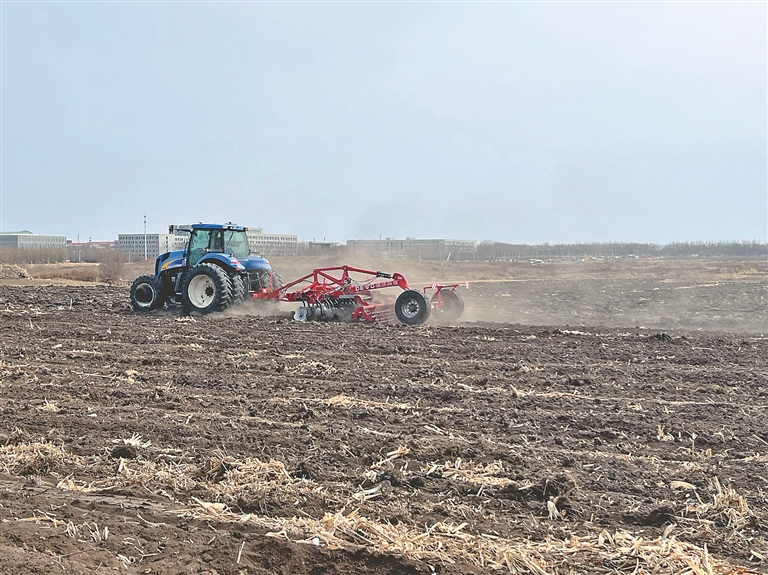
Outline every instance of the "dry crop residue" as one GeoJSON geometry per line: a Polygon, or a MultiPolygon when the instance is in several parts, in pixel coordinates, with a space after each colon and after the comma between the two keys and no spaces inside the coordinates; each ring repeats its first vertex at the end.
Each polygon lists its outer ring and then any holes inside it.
{"type": "Polygon", "coordinates": [[[0,279],[25,279],[29,277],[28,273],[24,269],[17,265],[4,264],[0,264],[0,279]]]}
{"type": "Polygon", "coordinates": [[[768,559],[768,457],[768,339],[761,336],[604,329],[471,325],[456,327],[295,323],[277,318],[217,315],[189,318],[172,311],[142,315],[129,312],[124,288],[3,286],[0,297],[0,573],[54,572],[91,573],[101,568],[147,573],[488,573],[734,573],[765,572],[768,559]]]}

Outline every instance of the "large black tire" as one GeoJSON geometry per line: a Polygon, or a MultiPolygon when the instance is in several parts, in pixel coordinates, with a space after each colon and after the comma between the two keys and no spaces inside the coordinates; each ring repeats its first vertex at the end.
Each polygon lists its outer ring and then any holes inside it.
{"type": "Polygon", "coordinates": [[[245,299],[246,291],[246,285],[244,277],[236,272],[230,273],[230,278],[232,285],[232,301],[230,305],[239,305],[245,299]]]}
{"type": "Polygon", "coordinates": [[[271,287],[274,291],[274,289],[278,289],[283,286],[283,281],[279,273],[273,270],[270,272],[271,278],[271,287]]]}
{"type": "Polygon", "coordinates": [[[134,280],[130,290],[130,298],[132,306],[135,311],[149,311],[157,309],[163,306],[167,298],[167,293],[162,278],[155,275],[143,275],[134,280]]]}
{"type": "Polygon", "coordinates": [[[398,319],[401,323],[408,325],[421,325],[429,318],[430,312],[430,305],[426,298],[422,293],[415,290],[405,290],[397,299],[395,303],[395,312],[398,319]]]}
{"type": "Polygon", "coordinates": [[[233,302],[232,281],[229,276],[220,266],[210,263],[203,263],[195,266],[186,274],[182,289],[182,302],[186,313],[196,312],[205,314],[226,309],[233,302]]]}
{"type": "MultiPolygon", "coordinates": [[[[449,293],[449,290],[441,290],[445,292],[442,297],[442,306],[439,308],[433,308],[433,316],[437,321],[447,323],[453,322],[459,319],[463,313],[464,309],[464,303],[459,294],[455,291],[449,293]]],[[[432,303],[438,302],[438,294],[435,294],[432,299],[432,303]]]]}

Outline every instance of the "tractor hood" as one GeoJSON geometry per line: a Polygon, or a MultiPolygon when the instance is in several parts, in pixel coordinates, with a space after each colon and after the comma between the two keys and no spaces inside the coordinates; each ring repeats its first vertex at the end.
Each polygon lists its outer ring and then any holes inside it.
{"type": "Polygon", "coordinates": [[[184,266],[186,262],[185,257],[185,250],[177,250],[158,255],[156,259],[155,270],[155,274],[159,274],[160,272],[184,266]]]}
{"type": "Polygon", "coordinates": [[[266,258],[252,254],[245,258],[241,258],[240,261],[247,271],[256,270],[271,270],[271,266],[266,258]]]}
{"type": "MultiPolygon", "coordinates": [[[[215,253],[209,253],[204,256],[201,261],[209,259],[216,259],[226,265],[237,267],[236,263],[239,261],[246,271],[257,270],[271,270],[271,266],[266,258],[253,254],[243,258],[237,259],[225,254],[215,253]]],[[[176,250],[159,255],[156,260],[155,274],[165,271],[186,266],[186,250],[176,250]]]]}

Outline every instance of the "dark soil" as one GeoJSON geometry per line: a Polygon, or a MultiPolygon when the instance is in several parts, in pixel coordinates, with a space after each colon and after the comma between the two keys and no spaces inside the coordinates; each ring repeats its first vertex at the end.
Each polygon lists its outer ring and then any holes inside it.
{"type": "MultiPolygon", "coordinates": [[[[450,327],[316,323],[296,323],[281,317],[215,315],[189,318],[173,310],[140,315],[129,310],[126,288],[100,286],[0,286],[0,447],[7,449],[0,476],[0,573],[91,573],[116,569],[145,573],[483,573],[469,563],[431,563],[362,545],[334,549],[267,535],[268,528],[196,518],[176,512],[196,499],[224,503],[230,511],[275,519],[298,517],[316,519],[352,507],[371,520],[421,529],[437,522],[467,524],[464,531],[531,543],[622,530],[647,539],[657,538],[673,523],[677,539],[706,547],[711,556],[761,573],[768,556],[768,337],[754,332],[736,334],[614,327],[578,328],[468,323],[450,327]],[[208,487],[227,474],[227,458],[281,462],[290,476],[317,487],[310,495],[274,489],[246,491],[216,499],[208,487]],[[64,479],[84,487],[110,484],[127,467],[141,464],[196,469],[207,478],[181,484],[156,476],[96,492],[56,487],[64,479]],[[440,471],[464,462],[495,469],[494,481],[483,484],[440,471]],[[13,447],[52,445],[59,450],[39,452],[23,465],[13,463],[13,447]],[[717,509],[700,506],[712,502],[726,488],[733,497],[717,509]],[[401,446],[410,450],[393,463],[376,465],[401,446]],[[356,492],[380,485],[377,497],[354,499],[356,492]],[[550,519],[547,504],[554,503],[563,517],[550,519]]],[[[565,557],[551,572],[633,573],[635,562],[596,564],[577,568],[565,557]]]]}

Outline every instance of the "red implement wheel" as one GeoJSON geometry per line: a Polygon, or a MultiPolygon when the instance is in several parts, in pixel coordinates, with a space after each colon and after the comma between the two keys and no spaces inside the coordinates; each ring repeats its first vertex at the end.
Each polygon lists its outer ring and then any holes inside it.
{"type": "Polygon", "coordinates": [[[451,292],[447,289],[438,292],[433,296],[431,302],[433,306],[433,312],[435,319],[440,322],[450,323],[459,319],[464,311],[464,302],[460,295],[455,291],[451,292]]]}
{"type": "Polygon", "coordinates": [[[395,303],[395,312],[398,319],[401,323],[408,325],[421,325],[429,318],[431,306],[424,295],[420,292],[415,290],[405,290],[397,299],[395,303]]]}

